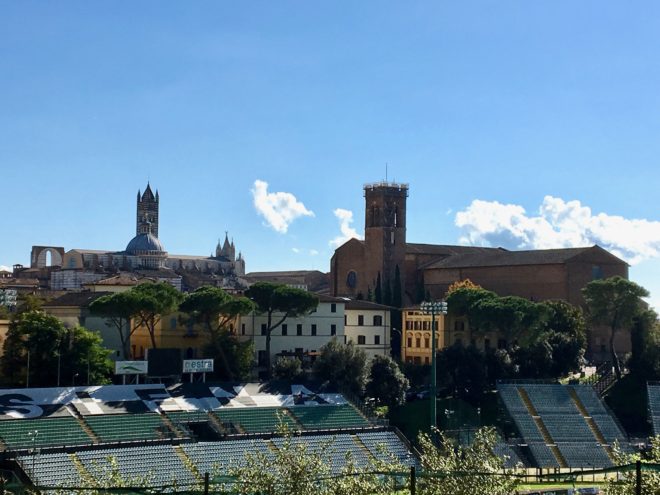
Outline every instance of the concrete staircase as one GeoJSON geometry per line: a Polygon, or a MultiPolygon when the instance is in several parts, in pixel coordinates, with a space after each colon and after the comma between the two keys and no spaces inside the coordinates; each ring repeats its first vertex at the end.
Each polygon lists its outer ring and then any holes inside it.
{"type": "Polygon", "coordinates": [[[560,467],[567,468],[568,464],[558,448],[555,441],[553,440],[541,418],[531,401],[527,393],[523,387],[517,387],[518,393],[528,412],[533,419],[543,438],[546,445],[550,448],[560,467]]]}
{"type": "Polygon", "coordinates": [[[596,439],[606,451],[611,460],[615,462],[612,449],[607,443],[607,441],[595,422],[578,396],[574,388],[568,387],[569,393],[578,410],[583,417],[596,439]]]}
{"type": "Polygon", "coordinates": [[[80,426],[91,439],[94,444],[100,443],[100,439],[96,434],[85,421],[84,418],[76,408],[70,405],[67,405],[67,409],[71,412],[79,424],[80,426]]]}
{"type": "Polygon", "coordinates": [[[175,445],[177,446],[173,446],[174,450],[188,470],[191,471],[198,481],[204,481],[204,476],[199,471],[197,467],[180,445],[175,445]]]}
{"type": "Polygon", "coordinates": [[[367,455],[369,459],[373,459],[374,457],[372,453],[371,452],[360,438],[356,435],[351,435],[352,438],[356,445],[367,455]]]}

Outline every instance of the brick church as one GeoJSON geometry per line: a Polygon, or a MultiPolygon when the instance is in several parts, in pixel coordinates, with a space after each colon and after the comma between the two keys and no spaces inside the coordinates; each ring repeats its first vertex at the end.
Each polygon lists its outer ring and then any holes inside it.
{"type": "MultiPolygon", "coordinates": [[[[380,182],[364,186],[365,208],[365,225],[364,240],[351,239],[336,249],[331,261],[330,287],[332,295],[358,298],[373,294],[380,278],[382,288],[389,284],[392,290],[397,291],[395,279],[399,271],[402,306],[410,306],[420,303],[427,295],[434,299],[442,299],[452,282],[467,279],[502,296],[513,295],[536,300],[564,300],[578,306],[584,305],[581,290],[591,280],[616,276],[628,277],[628,264],[597,245],[578,248],[515,251],[497,247],[482,247],[408,243],[406,236],[406,206],[409,189],[407,184],[380,182]]],[[[595,331],[590,342],[592,350],[604,351],[607,340],[595,331]]],[[[631,347],[629,342],[621,342],[617,347],[624,352],[631,347]]]]}

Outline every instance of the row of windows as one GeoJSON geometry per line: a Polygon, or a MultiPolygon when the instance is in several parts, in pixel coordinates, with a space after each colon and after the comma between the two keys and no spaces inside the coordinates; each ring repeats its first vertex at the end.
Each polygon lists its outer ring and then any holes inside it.
{"type": "MultiPolygon", "coordinates": [[[[423,341],[424,345],[423,347],[425,348],[430,348],[431,346],[431,338],[429,337],[424,337],[423,341]]],[[[418,337],[414,339],[415,346],[414,347],[418,348],[422,348],[422,339],[418,337]]],[[[408,337],[407,342],[407,347],[409,348],[413,348],[413,338],[412,337],[408,337]]],[[[440,348],[439,347],[439,340],[436,340],[436,347],[440,348]]]]}
{"type": "MultiPolygon", "coordinates": [[[[431,330],[431,321],[412,321],[406,320],[406,330],[431,330]]],[[[438,330],[438,321],[435,321],[435,330],[438,330]]]]}
{"type": "MultiPolygon", "coordinates": [[[[279,327],[274,329],[271,333],[271,335],[276,335],[289,336],[289,331],[288,324],[283,324],[279,327]],[[279,331],[279,333],[275,333],[279,331]]],[[[317,336],[318,330],[317,324],[310,324],[310,331],[309,335],[313,336],[317,336]]],[[[295,335],[299,336],[303,336],[303,324],[296,324],[295,335]]],[[[330,324],[330,335],[334,337],[337,333],[337,324],[330,324]]],[[[267,333],[267,324],[263,323],[261,326],[261,335],[266,337],[267,333]]],[[[242,323],[241,330],[241,334],[244,335],[246,334],[246,325],[242,323]]]]}
{"type": "MultiPolygon", "coordinates": [[[[357,337],[357,341],[358,345],[365,345],[367,344],[366,340],[366,336],[362,335],[358,335],[357,337]]],[[[375,335],[374,338],[374,345],[380,345],[381,341],[379,335],[375,335]]]]}
{"type": "MultiPolygon", "coordinates": [[[[407,320],[405,323],[405,330],[430,330],[432,322],[428,321],[414,321],[407,320]]],[[[454,321],[454,331],[465,331],[465,322],[461,320],[456,320],[458,321],[454,321]]],[[[438,330],[438,320],[435,323],[435,329],[438,330]]]]}
{"type": "MultiPolygon", "coordinates": [[[[407,348],[429,348],[431,347],[431,338],[426,335],[423,339],[423,347],[422,346],[422,337],[416,337],[414,338],[409,336],[407,339],[407,348]]],[[[497,339],[497,349],[507,349],[507,339],[497,339]]],[[[462,344],[462,334],[454,334],[454,338],[453,342],[457,344],[462,344]]],[[[483,340],[484,349],[491,349],[491,341],[488,337],[483,340]]],[[[470,341],[470,345],[475,346],[477,345],[476,339],[472,338],[470,341]]],[[[439,342],[435,343],[439,345],[439,342]]]]}
{"type": "MultiPolygon", "coordinates": [[[[383,326],[383,317],[380,315],[374,315],[372,321],[372,325],[375,326],[383,326]]],[[[364,326],[364,315],[358,315],[358,326],[364,326]]],[[[347,324],[347,319],[345,314],[345,324],[347,324]]]]}

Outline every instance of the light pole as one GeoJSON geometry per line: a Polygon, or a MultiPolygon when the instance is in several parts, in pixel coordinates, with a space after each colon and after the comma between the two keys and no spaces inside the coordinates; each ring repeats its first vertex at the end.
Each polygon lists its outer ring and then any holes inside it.
{"type": "MultiPolygon", "coordinates": [[[[39,434],[39,431],[35,429],[35,430],[28,431],[27,436],[28,434],[28,437],[32,443],[32,452],[31,450],[32,457],[31,476],[34,478],[35,459],[36,453],[36,446],[37,438],[39,434]]],[[[34,479],[33,480],[34,483],[34,479]]]]}
{"type": "Polygon", "coordinates": [[[431,351],[432,349],[431,364],[431,403],[430,408],[431,414],[430,425],[432,429],[437,428],[436,403],[437,388],[436,371],[436,350],[437,352],[436,335],[437,329],[435,315],[447,315],[447,303],[444,301],[425,301],[421,303],[421,308],[423,313],[432,315],[432,323],[431,327],[432,335],[431,351]]]}

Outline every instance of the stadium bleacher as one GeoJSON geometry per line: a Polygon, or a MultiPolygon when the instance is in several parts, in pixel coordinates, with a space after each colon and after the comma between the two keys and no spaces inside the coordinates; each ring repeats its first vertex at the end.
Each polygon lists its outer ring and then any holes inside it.
{"type": "MultiPolygon", "coordinates": [[[[329,457],[328,465],[334,473],[342,469],[349,454],[356,466],[364,466],[376,459],[397,459],[406,467],[417,462],[406,444],[396,433],[379,424],[371,422],[339,394],[315,394],[299,386],[287,393],[263,392],[257,384],[233,385],[225,388],[196,385],[193,394],[183,384],[171,392],[162,385],[110,386],[36,390],[30,397],[30,389],[20,391],[23,400],[32,402],[29,407],[10,407],[0,413],[0,450],[12,455],[30,478],[41,487],[74,487],[108,475],[114,469],[126,482],[139,478],[155,486],[176,484],[181,487],[201,482],[204,473],[225,473],[229,467],[242,464],[247,452],[260,452],[269,457],[282,447],[284,441],[277,431],[282,421],[297,433],[290,440],[295,445],[304,444],[308,450],[320,452],[329,457]],[[37,430],[38,436],[27,435],[37,430]],[[54,412],[55,417],[43,417],[54,412]]],[[[0,391],[9,396],[18,392],[0,391]]]]}
{"type": "Polygon", "coordinates": [[[28,420],[20,419],[11,419],[0,421],[0,437],[7,448],[26,448],[68,445],[90,444],[92,440],[74,417],[61,417],[41,418],[28,420]]]}
{"type": "Polygon", "coordinates": [[[102,442],[109,442],[143,440],[154,440],[168,436],[166,427],[162,420],[160,415],[155,413],[141,413],[139,414],[122,414],[90,416],[85,417],[85,421],[99,438],[102,442]]]}
{"type": "Polygon", "coordinates": [[[88,450],[77,452],[76,455],[84,467],[91,476],[95,473],[106,471],[111,472],[113,468],[110,459],[116,460],[116,468],[129,486],[132,480],[145,478],[148,482],[160,485],[170,484],[175,482],[180,486],[194,483],[200,480],[185,466],[182,460],[171,445],[146,445],[142,446],[96,450],[88,450]]]}
{"type": "Polygon", "coordinates": [[[524,464],[518,455],[512,447],[512,446],[501,440],[495,444],[493,449],[493,453],[504,460],[504,467],[508,469],[514,468],[520,466],[524,466],[524,464]]]}
{"type": "Polygon", "coordinates": [[[653,432],[654,435],[660,435],[660,384],[655,384],[649,383],[647,386],[647,390],[649,406],[649,418],[652,424],[653,432]]]}
{"type": "Polygon", "coordinates": [[[368,426],[369,422],[352,406],[348,404],[342,405],[301,406],[290,408],[291,413],[302,425],[305,429],[324,429],[361,427],[368,426]]]}
{"type": "Polygon", "coordinates": [[[627,446],[627,438],[591,386],[583,385],[568,385],[528,382],[530,383],[498,383],[498,390],[503,403],[513,420],[524,442],[528,445],[537,467],[549,468],[560,467],[609,467],[612,463],[608,450],[616,440],[625,450],[627,446]]]}
{"type": "Polygon", "coordinates": [[[219,420],[228,431],[236,433],[263,433],[276,431],[281,422],[293,429],[298,429],[295,422],[288,413],[285,408],[275,407],[226,407],[213,411],[214,416],[219,420]]]}
{"type": "Polygon", "coordinates": [[[75,465],[70,455],[58,453],[54,454],[42,454],[38,455],[35,451],[33,454],[23,456],[20,460],[25,472],[29,474],[34,483],[43,486],[59,486],[63,487],[72,486],[79,486],[82,481],[80,474],[75,465]]]}

